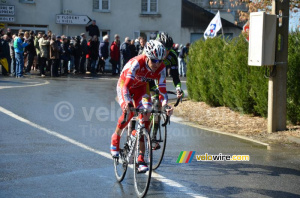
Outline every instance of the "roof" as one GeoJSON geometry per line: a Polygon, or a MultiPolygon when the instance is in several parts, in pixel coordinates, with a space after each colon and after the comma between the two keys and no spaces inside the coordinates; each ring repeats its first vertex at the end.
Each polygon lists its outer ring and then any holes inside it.
{"type": "MultiPolygon", "coordinates": [[[[181,27],[186,28],[197,28],[206,29],[209,24],[214,17],[216,15],[195,4],[187,0],[182,0],[182,8],[181,23],[181,27]]],[[[228,27],[242,29],[242,28],[226,20],[221,17],[222,26],[224,27],[228,27]]]]}

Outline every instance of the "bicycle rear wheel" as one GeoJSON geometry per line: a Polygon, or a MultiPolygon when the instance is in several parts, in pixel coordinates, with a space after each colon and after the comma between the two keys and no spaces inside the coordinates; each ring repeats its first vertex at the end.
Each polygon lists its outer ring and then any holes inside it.
{"type": "Polygon", "coordinates": [[[152,164],[152,168],[153,170],[157,169],[160,165],[164,156],[165,149],[166,145],[167,137],[167,126],[161,126],[160,120],[165,121],[166,117],[165,115],[161,115],[159,118],[157,123],[155,123],[155,119],[152,120],[150,126],[150,133],[152,145],[152,153],[153,157],[152,164]]]}
{"type": "Polygon", "coordinates": [[[128,128],[127,127],[123,129],[121,136],[120,143],[120,150],[119,157],[115,158],[114,159],[114,170],[116,178],[118,182],[122,182],[126,174],[128,165],[127,156],[129,149],[127,142],[127,132],[128,128]],[[122,148],[121,146],[122,144],[123,146],[122,148]],[[122,137],[123,135],[123,139],[122,137]]]}
{"type": "Polygon", "coordinates": [[[138,169],[139,167],[138,158],[140,147],[141,142],[137,141],[134,153],[134,182],[135,190],[138,196],[139,197],[143,197],[146,195],[149,188],[151,178],[152,168],[152,155],[151,140],[147,130],[143,129],[141,138],[144,140],[145,150],[144,155],[144,159],[145,163],[148,167],[148,171],[144,172],[139,172],[138,169]]]}

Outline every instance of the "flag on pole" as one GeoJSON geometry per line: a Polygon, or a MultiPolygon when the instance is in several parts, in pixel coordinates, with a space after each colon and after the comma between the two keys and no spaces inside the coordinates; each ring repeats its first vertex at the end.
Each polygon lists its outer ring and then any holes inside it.
{"type": "Polygon", "coordinates": [[[222,28],[222,25],[219,10],[218,12],[212,20],[208,26],[204,34],[204,38],[207,39],[207,37],[212,38],[216,36],[218,31],[222,28]]]}

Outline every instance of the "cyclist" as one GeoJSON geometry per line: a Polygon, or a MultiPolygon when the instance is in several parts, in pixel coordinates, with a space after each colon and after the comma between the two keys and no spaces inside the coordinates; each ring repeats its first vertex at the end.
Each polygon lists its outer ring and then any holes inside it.
{"type": "MultiPolygon", "coordinates": [[[[176,89],[177,94],[177,98],[180,98],[184,96],[184,93],[181,88],[181,82],[179,78],[178,67],[178,59],[177,54],[172,48],[173,44],[173,40],[171,36],[167,35],[169,34],[165,32],[161,32],[157,34],[156,40],[160,42],[165,46],[166,50],[166,55],[163,61],[167,68],[170,68],[170,73],[172,77],[174,85],[176,89]]],[[[155,125],[154,132],[155,130],[154,138],[152,144],[152,149],[155,150],[161,149],[159,143],[155,141],[156,137],[157,125],[155,125]]],[[[156,84],[155,83],[153,79],[149,83],[150,91],[152,96],[155,97],[154,93],[157,88],[156,84]]]]}
{"type": "MultiPolygon", "coordinates": [[[[160,42],[154,40],[148,41],[145,46],[145,54],[140,55],[133,58],[125,65],[123,70],[118,81],[117,88],[117,92],[119,103],[123,111],[123,113],[120,117],[115,131],[112,136],[111,141],[111,153],[113,157],[119,157],[119,149],[120,137],[122,129],[126,127],[130,120],[134,116],[134,112],[130,112],[130,107],[133,106],[136,108],[144,109],[142,108],[151,109],[152,107],[151,98],[147,90],[148,86],[148,82],[153,79],[158,80],[158,88],[161,94],[161,98],[162,106],[164,106],[169,116],[173,113],[173,109],[167,106],[168,99],[166,91],[166,72],[164,63],[162,61],[166,54],[165,48],[160,42]],[[124,114],[126,111],[128,115],[128,118],[124,124],[121,123],[124,119],[124,114]]],[[[138,171],[140,172],[144,172],[148,170],[148,166],[144,163],[143,150],[144,144],[141,140],[141,150],[138,157],[138,162],[139,166],[138,171]]],[[[150,114],[146,114],[148,115],[144,115],[145,127],[149,129],[149,118],[150,114]]]]}
{"type": "MultiPolygon", "coordinates": [[[[156,40],[160,42],[165,46],[166,50],[166,56],[164,60],[163,61],[166,67],[166,68],[170,68],[170,73],[173,80],[173,82],[177,92],[177,98],[183,97],[184,95],[184,93],[182,89],[181,88],[181,82],[179,77],[178,66],[178,57],[176,52],[172,49],[173,45],[173,41],[172,37],[168,35],[169,34],[165,32],[161,32],[157,34],[156,40]]],[[[151,90],[156,89],[154,82],[150,82],[150,88],[151,90]]]]}

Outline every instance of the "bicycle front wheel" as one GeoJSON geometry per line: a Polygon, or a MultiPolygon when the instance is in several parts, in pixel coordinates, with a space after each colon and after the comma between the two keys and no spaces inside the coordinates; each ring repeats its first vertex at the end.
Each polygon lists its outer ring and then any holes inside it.
{"type": "Polygon", "coordinates": [[[128,165],[127,157],[129,149],[127,141],[127,133],[128,127],[127,127],[123,129],[121,136],[120,145],[120,151],[119,156],[118,158],[114,158],[114,170],[116,178],[118,182],[122,182],[126,174],[128,165]],[[123,146],[122,148],[121,146],[122,144],[123,146]]]}
{"type": "Polygon", "coordinates": [[[139,141],[136,143],[134,159],[134,182],[135,190],[138,196],[139,197],[143,197],[146,195],[149,188],[151,178],[152,168],[152,155],[151,140],[148,131],[145,129],[143,129],[142,134],[139,141]],[[138,162],[138,157],[140,153],[141,150],[144,154],[144,163],[138,162]],[[141,171],[139,168],[141,164],[144,165],[148,166],[148,170],[146,171],[141,171]]]}
{"type": "Polygon", "coordinates": [[[152,168],[153,170],[157,169],[160,165],[164,156],[165,148],[166,148],[167,134],[167,126],[161,126],[160,121],[161,120],[164,122],[166,118],[163,114],[159,118],[157,123],[155,123],[155,119],[152,120],[150,126],[150,133],[152,145],[152,151],[153,157],[152,164],[153,162],[152,168]]]}

